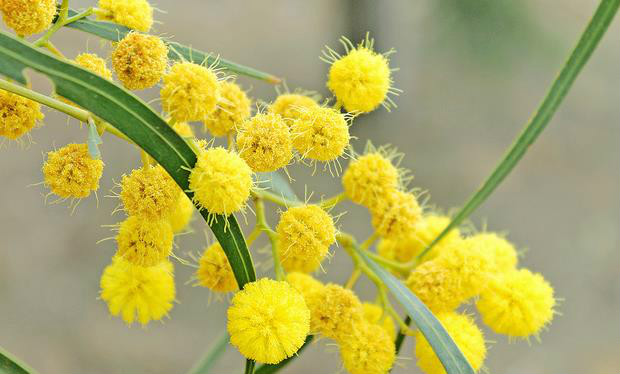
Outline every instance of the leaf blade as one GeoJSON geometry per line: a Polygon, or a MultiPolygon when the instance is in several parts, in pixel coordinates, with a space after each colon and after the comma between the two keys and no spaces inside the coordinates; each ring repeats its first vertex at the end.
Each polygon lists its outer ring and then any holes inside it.
{"type": "Polygon", "coordinates": [[[0,346],[0,374],[38,374],[35,370],[29,367],[24,363],[20,360],[5,350],[0,346]]]}

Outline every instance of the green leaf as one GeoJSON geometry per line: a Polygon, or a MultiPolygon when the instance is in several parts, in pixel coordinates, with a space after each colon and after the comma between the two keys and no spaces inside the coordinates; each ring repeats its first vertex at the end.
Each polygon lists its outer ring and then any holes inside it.
{"type": "Polygon", "coordinates": [[[392,275],[357,248],[355,248],[356,252],[374,273],[382,280],[389,290],[401,304],[432,347],[448,374],[474,374],[475,372],[466,359],[461,351],[441,324],[428,308],[404,285],[392,275]]]}
{"type": "Polygon", "coordinates": [[[284,360],[277,364],[266,364],[262,365],[255,370],[255,374],[270,374],[275,373],[281,369],[286,366],[294,359],[301,354],[302,351],[311,343],[313,339],[313,335],[308,335],[303,345],[299,349],[296,354],[284,360]]]}
{"type": "Polygon", "coordinates": [[[260,173],[258,179],[261,183],[260,186],[265,187],[273,192],[277,195],[282,197],[288,200],[295,201],[299,201],[299,199],[296,195],[287,179],[280,172],[274,171],[276,172],[260,173]]]}
{"type": "Polygon", "coordinates": [[[28,367],[28,366],[12,355],[4,350],[1,346],[0,349],[0,374],[36,374],[36,371],[28,367]]]}
{"type": "MultiPolygon", "coordinates": [[[[113,126],[143,149],[166,169],[169,174],[191,199],[193,193],[187,192],[189,172],[196,162],[196,155],[185,141],[152,109],[139,98],[127,90],[76,65],[63,61],[24,42],[4,32],[0,32],[0,73],[22,83],[27,82],[22,70],[28,67],[45,75],[53,81],[57,93],[91,112],[113,126]]],[[[216,220],[208,220],[211,228],[227,256],[240,287],[256,279],[251,257],[236,219],[232,215],[228,217],[218,216],[216,220]]],[[[206,219],[209,213],[204,209],[200,212],[206,219]]]]}
{"type": "Polygon", "coordinates": [[[440,241],[449,231],[458,226],[472,214],[493,192],[511,172],[545,128],[552,118],[580,72],[592,54],[618,10],[620,0],[602,0],[596,11],[571,54],[543,100],[519,136],[510,148],[504,157],[483,184],[456,214],[449,225],[416,257],[421,260],[434,245],[440,241]]]}
{"type": "Polygon", "coordinates": [[[215,364],[225,351],[228,345],[230,337],[227,332],[224,332],[213,344],[205,353],[201,359],[186,373],[189,374],[206,374],[212,369],[215,364]]]}
{"type": "MultiPolygon", "coordinates": [[[[217,66],[223,68],[229,72],[254,78],[274,84],[280,83],[281,79],[271,74],[267,73],[223,59],[208,53],[195,49],[190,46],[186,46],[170,40],[162,39],[167,43],[170,48],[169,58],[176,60],[180,60],[181,55],[185,60],[200,64],[205,63],[209,66],[217,60],[218,62],[217,66]]],[[[87,18],[82,18],[65,26],[80,30],[114,42],[121,40],[126,34],[132,30],[124,26],[109,22],[97,21],[87,18]]],[[[71,17],[79,13],[73,10],[69,10],[68,16],[71,17]]]]}

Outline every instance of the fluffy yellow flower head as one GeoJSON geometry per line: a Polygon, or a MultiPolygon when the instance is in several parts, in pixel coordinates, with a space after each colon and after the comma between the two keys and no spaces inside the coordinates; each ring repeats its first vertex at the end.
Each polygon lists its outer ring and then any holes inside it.
{"type": "MultiPolygon", "coordinates": [[[[412,232],[400,238],[390,238],[382,239],[378,245],[377,249],[379,254],[386,258],[392,259],[401,262],[406,262],[410,261],[423,251],[443,230],[450,223],[450,217],[431,214],[422,217],[415,226],[412,232]]],[[[423,259],[425,262],[434,258],[447,246],[450,246],[461,240],[460,231],[457,229],[453,229],[438,243],[426,255],[423,259]]]]}
{"type": "Polygon", "coordinates": [[[66,198],[84,198],[90,195],[91,191],[96,191],[99,187],[99,181],[102,175],[104,163],[100,160],[92,159],[90,155],[86,144],[69,144],[58,150],[48,152],[48,157],[42,168],[45,182],[52,192],[61,197],[66,198]]]}
{"type": "MultiPolygon", "coordinates": [[[[443,326],[459,348],[472,367],[477,372],[482,368],[486,354],[485,340],[482,332],[471,317],[452,312],[436,315],[443,326]]],[[[418,330],[415,336],[416,345],[414,350],[418,365],[425,374],[446,374],[446,371],[430,345],[422,333],[418,330]]]]}
{"type": "Polygon", "coordinates": [[[356,328],[352,337],[340,342],[340,352],[344,366],[350,374],[387,374],[392,367],[396,357],[394,341],[384,329],[377,325],[369,323],[362,323],[356,328]]]}
{"type": "Polygon", "coordinates": [[[56,0],[2,0],[0,3],[0,11],[7,26],[14,30],[19,36],[27,36],[41,32],[47,29],[51,24],[56,12],[56,0]]]}
{"type": "Polygon", "coordinates": [[[238,348],[245,357],[267,364],[275,364],[296,353],[303,343],[309,331],[310,313],[301,294],[286,282],[263,278],[257,281],[245,285],[242,291],[235,294],[228,310],[228,328],[231,344],[238,348]]]}
{"type": "Polygon", "coordinates": [[[312,277],[311,275],[299,272],[289,272],[286,277],[287,282],[295,289],[302,294],[306,303],[312,314],[313,308],[315,308],[319,296],[323,290],[324,286],[321,282],[312,277]]]}
{"type": "Polygon", "coordinates": [[[526,338],[532,335],[536,335],[553,319],[555,303],[554,291],[550,284],[539,274],[533,273],[526,269],[510,271],[492,278],[487,289],[483,293],[477,303],[477,307],[484,323],[497,333],[519,338],[526,338]]]}
{"type": "Polygon", "coordinates": [[[29,132],[44,116],[41,112],[39,103],[7,91],[0,89],[0,117],[3,121],[0,121],[0,135],[8,138],[14,140],[29,132]]]}
{"type": "Polygon", "coordinates": [[[168,62],[168,49],[164,42],[157,36],[148,35],[132,32],[124,37],[116,46],[112,54],[112,64],[117,76],[124,86],[131,90],[140,90],[152,87],[160,81],[166,69],[168,62]]]}
{"type": "Polygon", "coordinates": [[[293,156],[291,135],[288,127],[280,115],[272,113],[257,114],[253,117],[245,121],[240,127],[237,137],[237,143],[240,151],[240,155],[252,169],[255,172],[265,172],[274,171],[287,165],[291,160],[293,156]]]}
{"type": "Polygon", "coordinates": [[[339,341],[344,341],[352,337],[356,326],[359,326],[364,320],[362,304],[356,295],[350,290],[335,284],[328,284],[324,286],[316,300],[316,304],[312,311],[311,328],[313,332],[319,332],[326,337],[339,341]]]}
{"type": "Polygon", "coordinates": [[[452,245],[445,247],[441,253],[435,260],[439,265],[448,269],[455,274],[468,298],[478,295],[482,292],[487,285],[488,281],[494,270],[494,262],[481,249],[474,240],[467,238],[456,242],[452,245]]]}
{"type": "Polygon", "coordinates": [[[458,269],[443,266],[435,260],[431,260],[423,263],[414,269],[410,274],[406,282],[406,284],[417,297],[430,309],[434,312],[452,311],[472,296],[470,291],[465,284],[461,282],[461,275],[458,269]]]}
{"type": "Polygon", "coordinates": [[[214,214],[221,214],[228,215],[243,209],[249,196],[252,185],[252,170],[238,154],[229,151],[221,147],[208,149],[200,154],[196,163],[190,174],[189,181],[190,190],[194,192],[194,200],[203,208],[214,214]]]}
{"type": "Polygon", "coordinates": [[[209,68],[189,62],[177,62],[172,66],[170,70],[163,78],[164,83],[160,93],[162,100],[162,107],[176,122],[195,121],[200,121],[204,120],[215,111],[217,105],[220,100],[220,86],[216,74],[209,68]]]}
{"type": "Polygon", "coordinates": [[[363,155],[350,163],[342,178],[345,194],[354,202],[368,207],[376,204],[377,199],[384,197],[399,187],[399,174],[397,168],[392,164],[388,158],[378,152],[374,152],[363,155]]]}
{"type": "Polygon", "coordinates": [[[116,239],[118,247],[117,256],[122,258],[136,265],[143,266],[154,266],[165,260],[171,254],[173,243],[173,232],[171,226],[167,220],[153,220],[135,216],[131,216],[121,223],[116,239]]]}
{"type": "Polygon", "coordinates": [[[129,176],[123,175],[121,182],[121,189],[120,198],[127,214],[133,216],[139,216],[145,219],[154,220],[163,219],[170,215],[175,207],[179,197],[179,189],[175,182],[161,166],[145,166],[139,169],[134,169],[129,176]]]}
{"type": "Polygon", "coordinates": [[[155,266],[145,267],[135,265],[118,257],[114,257],[112,263],[105,268],[100,281],[101,297],[107,303],[110,313],[115,316],[119,315],[127,324],[131,324],[137,319],[143,326],[152,320],[159,320],[169,312],[172,307],[175,296],[175,287],[173,275],[173,264],[169,261],[165,261],[155,266]]]}
{"type": "Polygon", "coordinates": [[[375,304],[367,302],[363,302],[363,311],[364,319],[368,322],[372,324],[376,324],[380,326],[387,332],[389,337],[391,341],[394,341],[396,337],[396,332],[393,320],[391,316],[386,313],[384,315],[384,310],[379,306],[375,304]]]}
{"type": "Polygon", "coordinates": [[[292,126],[293,122],[300,117],[301,111],[312,109],[318,107],[319,105],[315,100],[310,97],[300,94],[281,94],[276,99],[269,107],[269,112],[279,114],[285,121],[289,127],[292,126]]]}
{"type": "Polygon", "coordinates": [[[413,194],[400,191],[394,191],[378,201],[376,205],[371,208],[372,218],[372,224],[376,231],[384,238],[400,238],[405,236],[413,231],[417,222],[421,218],[422,210],[413,194]]]}
{"type": "Polygon", "coordinates": [[[177,122],[172,126],[175,131],[182,137],[187,138],[193,138],[195,135],[193,128],[186,122],[177,122]]]}
{"type": "Polygon", "coordinates": [[[226,255],[223,250],[220,244],[217,242],[206,248],[199,262],[199,267],[195,274],[199,285],[210,289],[216,292],[230,292],[238,290],[238,285],[235,277],[226,255]]]}
{"type": "Polygon", "coordinates": [[[347,50],[347,54],[341,57],[331,50],[331,65],[327,86],[337,98],[338,102],[344,106],[347,111],[367,113],[374,110],[382,104],[389,109],[389,104],[385,102],[392,83],[388,58],[384,55],[374,52],[372,48],[372,40],[367,39],[355,48],[347,39],[342,40],[347,50]]]}
{"type": "Polygon", "coordinates": [[[108,68],[105,60],[95,54],[89,53],[81,53],[75,58],[75,62],[80,66],[104,78],[108,79],[112,79],[112,72],[108,68]]]}
{"type": "Polygon", "coordinates": [[[338,111],[334,109],[326,107],[318,106],[302,110],[292,126],[293,140],[293,146],[305,157],[320,161],[329,161],[334,160],[342,155],[349,144],[350,139],[348,125],[345,116],[338,111]]]}
{"type": "Polygon", "coordinates": [[[178,233],[182,231],[186,228],[190,221],[192,217],[195,208],[191,200],[182,192],[180,192],[177,201],[168,216],[168,220],[174,233],[178,233]]]}
{"type": "Polygon", "coordinates": [[[504,273],[516,269],[518,258],[516,249],[511,243],[504,238],[494,233],[480,233],[469,238],[474,244],[481,251],[483,255],[487,256],[492,264],[493,271],[499,273],[504,273]]]}
{"type": "Polygon", "coordinates": [[[283,267],[288,271],[312,272],[317,269],[329,250],[329,246],[335,242],[336,231],[332,217],[317,205],[303,205],[290,208],[281,215],[280,220],[276,228],[280,241],[278,248],[283,267]]]}
{"type": "Polygon", "coordinates": [[[205,128],[209,130],[213,136],[224,136],[232,132],[251,115],[251,102],[247,95],[237,83],[227,81],[219,82],[219,89],[221,97],[216,110],[207,117],[204,121],[205,128]]]}
{"type": "Polygon", "coordinates": [[[109,21],[125,26],[129,28],[143,32],[148,32],[153,24],[153,9],[147,0],[99,0],[98,5],[98,9],[96,13],[98,19],[109,21]]]}

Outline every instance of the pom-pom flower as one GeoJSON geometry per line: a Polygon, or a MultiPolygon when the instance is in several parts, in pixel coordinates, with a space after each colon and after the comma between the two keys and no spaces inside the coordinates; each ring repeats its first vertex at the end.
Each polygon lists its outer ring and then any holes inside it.
{"type": "Polygon", "coordinates": [[[301,112],[312,109],[317,108],[319,105],[314,99],[305,95],[292,93],[294,94],[287,93],[279,95],[273,103],[269,107],[269,112],[280,115],[285,121],[289,127],[292,126],[293,122],[300,117],[301,112]]]}
{"type": "Polygon", "coordinates": [[[240,128],[237,138],[237,142],[240,155],[252,169],[255,172],[265,172],[274,171],[287,165],[291,160],[293,156],[292,151],[292,141],[290,132],[288,127],[280,115],[271,113],[258,114],[243,123],[240,128]]]}
{"type": "Polygon", "coordinates": [[[335,284],[328,284],[324,286],[316,300],[316,304],[312,310],[311,328],[313,332],[319,332],[326,337],[339,341],[344,341],[351,338],[355,328],[362,323],[364,318],[362,304],[356,295],[350,290],[335,284]]]}
{"type": "Polygon", "coordinates": [[[346,38],[340,39],[346,50],[346,55],[341,56],[330,48],[324,55],[324,61],[331,63],[327,85],[341,105],[348,111],[365,113],[375,110],[380,104],[389,110],[394,104],[388,96],[389,92],[395,95],[398,91],[392,88],[391,71],[389,65],[388,54],[378,54],[373,49],[373,40],[368,37],[356,47],[346,38]]]}
{"type": "Polygon", "coordinates": [[[350,139],[347,120],[345,115],[334,109],[326,107],[317,106],[301,111],[299,116],[293,123],[292,129],[293,139],[293,146],[305,157],[319,161],[332,161],[343,155],[350,139]]]}
{"type": "Polygon", "coordinates": [[[235,131],[237,126],[250,117],[251,111],[251,102],[247,95],[237,83],[227,81],[219,82],[220,98],[215,111],[208,116],[204,121],[205,128],[209,130],[213,136],[224,136],[235,131]]]}
{"type": "Polygon", "coordinates": [[[286,271],[312,272],[317,269],[329,250],[329,246],[335,242],[336,230],[332,218],[320,207],[316,205],[304,205],[290,208],[282,214],[276,229],[280,239],[279,251],[282,264],[286,271]]]}
{"type": "Polygon", "coordinates": [[[172,66],[170,70],[163,78],[164,83],[160,93],[162,100],[162,107],[176,122],[195,121],[200,121],[204,120],[215,111],[217,105],[220,100],[220,87],[217,76],[214,71],[206,67],[189,62],[177,62],[172,66]]]}
{"type": "Polygon", "coordinates": [[[482,255],[487,256],[492,265],[492,271],[499,273],[504,273],[516,269],[518,258],[517,252],[514,246],[504,238],[494,233],[479,233],[467,239],[474,243],[472,245],[478,248],[482,253],[482,255]]]}
{"type": "MultiPolygon", "coordinates": [[[[402,237],[398,238],[387,238],[380,241],[377,247],[378,253],[383,257],[405,263],[410,261],[422,252],[443,230],[450,222],[450,217],[431,214],[422,217],[415,226],[413,231],[402,237]]],[[[462,238],[458,229],[453,229],[439,242],[434,245],[430,252],[427,253],[423,260],[427,261],[432,259],[442,252],[443,248],[453,245],[462,238]]]]}
{"type": "Polygon", "coordinates": [[[98,19],[109,21],[125,26],[129,28],[143,32],[148,32],[153,24],[153,9],[147,0],[99,0],[98,7],[96,14],[98,19]]]}
{"type": "Polygon", "coordinates": [[[193,138],[195,135],[193,128],[186,122],[177,122],[172,126],[175,131],[182,137],[187,138],[193,138]]]}
{"type": "Polygon", "coordinates": [[[178,233],[182,231],[186,228],[190,221],[192,217],[195,208],[191,200],[182,192],[180,192],[177,201],[168,216],[168,220],[174,233],[178,233]]]}
{"type": "Polygon", "coordinates": [[[194,193],[194,199],[199,205],[213,214],[221,214],[228,215],[243,209],[249,196],[252,185],[252,171],[243,159],[237,154],[220,147],[208,149],[200,154],[196,163],[190,174],[189,181],[190,190],[194,193]]]}
{"type": "Polygon", "coordinates": [[[450,267],[446,267],[434,260],[422,263],[411,272],[406,282],[406,284],[417,297],[430,309],[434,312],[452,311],[472,296],[471,289],[461,281],[461,274],[458,269],[450,267]]]}
{"type": "Polygon", "coordinates": [[[44,116],[41,112],[39,103],[21,96],[0,89],[0,119],[0,135],[12,140],[16,140],[28,132],[37,125],[38,121],[42,120],[44,116]]]}
{"type": "Polygon", "coordinates": [[[210,289],[213,291],[222,293],[235,291],[239,288],[235,277],[226,255],[223,250],[220,244],[217,242],[206,248],[199,262],[199,267],[195,275],[199,285],[210,289]]]}
{"type": "Polygon", "coordinates": [[[156,36],[140,34],[141,33],[131,32],[124,37],[116,46],[112,54],[112,64],[117,76],[124,86],[131,90],[140,90],[152,87],[159,82],[164,74],[168,62],[167,58],[168,52],[168,48],[160,38],[156,36]]]}
{"type": "Polygon", "coordinates": [[[389,314],[385,313],[383,309],[379,306],[371,303],[365,302],[363,305],[363,311],[364,319],[368,322],[372,324],[376,324],[380,326],[387,332],[392,342],[396,337],[396,332],[393,320],[389,314]]]}
{"type": "Polygon", "coordinates": [[[438,257],[434,260],[441,266],[448,269],[455,274],[462,288],[469,298],[480,294],[487,285],[489,277],[493,274],[494,268],[494,262],[480,249],[475,240],[467,239],[460,240],[445,248],[438,257]]]}
{"type": "Polygon", "coordinates": [[[57,4],[56,0],[2,0],[0,3],[0,11],[7,26],[14,30],[19,36],[27,36],[45,31],[51,25],[57,10],[56,8],[57,4]]]}
{"type": "MultiPolygon", "coordinates": [[[[482,368],[486,354],[486,348],[483,333],[470,316],[458,314],[453,312],[449,312],[437,316],[441,323],[470,364],[476,372],[482,368]]],[[[446,372],[443,366],[430,345],[422,333],[418,330],[415,335],[416,346],[415,347],[415,355],[417,359],[417,364],[425,374],[445,374],[446,372]]]]}
{"type": "Polygon", "coordinates": [[[270,280],[265,278],[245,285],[243,290],[235,294],[228,310],[228,321],[227,325],[231,343],[246,357],[266,364],[275,364],[296,353],[303,344],[309,331],[310,313],[301,294],[286,282],[270,280]]]}
{"type": "Polygon", "coordinates": [[[58,150],[48,152],[48,157],[42,168],[45,183],[53,193],[63,198],[84,198],[90,195],[91,191],[96,191],[99,187],[99,181],[102,175],[104,163],[100,160],[91,158],[86,144],[69,144],[58,150]]]}
{"type": "Polygon", "coordinates": [[[144,219],[140,217],[131,216],[121,223],[116,239],[118,247],[117,255],[133,264],[141,266],[154,266],[165,260],[171,254],[173,243],[173,232],[171,226],[167,220],[154,220],[144,219]]]}
{"type": "Polygon", "coordinates": [[[95,54],[89,53],[80,53],[75,59],[75,63],[84,68],[104,78],[108,79],[112,79],[112,72],[108,68],[105,60],[95,54]]]}
{"type": "Polygon", "coordinates": [[[319,281],[312,277],[311,275],[299,272],[291,272],[287,274],[286,279],[289,284],[299,292],[302,294],[307,305],[311,312],[316,305],[316,301],[323,290],[324,285],[319,281]]]}
{"type": "Polygon", "coordinates": [[[352,161],[343,175],[342,182],[345,194],[355,203],[369,207],[375,205],[377,200],[386,196],[399,187],[399,174],[397,168],[392,164],[390,160],[379,152],[373,152],[361,156],[357,159],[352,161]]]}
{"type": "Polygon", "coordinates": [[[422,214],[422,210],[413,194],[400,191],[394,191],[384,198],[380,199],[374,207],[371,207],[372,217],[372,224],[376,231],[384,238],[400,238],[405,236],[413,231],[422,214]]]}
{"type": "Polygon", "coordinates": [[[139,169],[134,169],[129,176],[125,175],[122,177],[120,198],[124,208],[128,215],[141,217],[152,220],[158,220],[168,217],[176,206],[179,198],[179,189],[175,182],[161,166],[145,166],[139,169]]]}
{"type": "Polygon", "coordinates": [[[137,319],[143,326],[152,320],[159,320],[171,310],[175,296],[175,287],[173,275],[173,266],[171,262],[165,261],[155,266],[149,267],[138,266],[118,257],[114,257],[112,263],[105,268],[100,281],[101,293],[101,298],[107,303],[110,314],[121,317],[127,324],[131,324],[137,319]]]}
{"type": "Polygon", "coordinates": [[[351,338],[348,338],[340,342],[340,352],[344,366],[350,374],[387,374],[392,367],[396,357],[394,342],[388,333],[378,325],[367,323],[361,323],[355,330],[351,338]]]}
{"type": "Polygon", "coordinates": [[[476,305],[482,317],[483,322],[489,326],[494,332],[518,338],[526,338],[532,335],[537,335],[553,319],[555,303],[554,291],[550,284],[539,274],[533,273],[526,269],[519,269],[492,277],[487,289],[483,293],[476,305]]]}

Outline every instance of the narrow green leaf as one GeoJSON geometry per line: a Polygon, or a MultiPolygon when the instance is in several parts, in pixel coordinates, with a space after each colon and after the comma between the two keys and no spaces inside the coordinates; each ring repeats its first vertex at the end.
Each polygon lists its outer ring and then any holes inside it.
{"type": "Polygon", "coordinates": [[[6,351],[0,346],[0,374],[36,374],[36,371],[32,369],[11,354],[6,351]]]}
{"type": "Polygon", "coordinates": [[[294,359],[301,354],[302,351],[311,343],[313,339],[313,335],[308,335],[304,343],[300,348],[295,355],[288,358],[284,360],[277,364],[266,364],[262,365],[255,370],[255,374],[270,374],[275,373],[286,366],[294,359]]]}
{"type": "Polygon", "coordinates": [[[282,197],[288,200],[295,201],[299,201],[299,199],[296,195],[287,179],[281,173],[276,171],[277,172],[260,173],[258,179],[261,183],[260,185],[270,190],[277,195],[282,197]]]}
{"type": "Polygon", "coordinates": [[[446,370],[447,374],[474,374],[475,372],[450,336],[437,319],[432,313],[411,291],[392,275],[357,248],[356,251],[372,271],[382,280],[389,290],[405,309],[418,328],[426,338],[446,370]]]}
{"type": "Polygon", "coordinates": [[[507,153],[483,184],[456,214],[449,225],[416,257],[421,260],[434,245],[440,241],[449,231],[458,226],[474,212],[493,192],[510,173],[545,128],[550,121],[580,72],[592,54],[618,10],[620,0],[602,0],[574,49],[540,105],[531,118],[520,135],[509,149],[507,153]]]}
{"type": "Polygon", "coordinates": [[[215,364],[225,351],[228,344],[230,338],[227,332],[224,332],[209,348],[202,357],[186,374],[207,374],[212,369],[215,364]]]}
{"type": "MultiPolygon", "coordinates": [[[[76,65],[63,61],[24,42],[4,32],[0,32],[0,73],[22,83],[27,82],[22,69],[29,67],[45,75],[53,81],[57,93],[91,112],[116,128],[143,149],[166,169],[169,174],[191,199],[192,193],[187,191],[189,171],[196,163],[196,155],[185,141],[154,111],[139,98],[127,90],[76,65]]],[[[219,216],[209,225],[227,256],[240,287],[256,279],[251,257],[241,231],[233,215],[227,217],[219,216]],[[228,228],[225,224],[228,219],[228,228]]],[[[206,219],[208,212],[203,209],[201,213],[206,219]]]]}
{"type": "MultiPolygon", "coordinates": [[[[232,62],[213,55],[176,42],[164,39],[170,48],[169,58],[179,60],[181,56],[188,61],[210,65],[218,59],[218,67],[223,68],[229,72],[254,78],[274,84],[280,83],[281,79],[271,74],[260,71],[256,69],[232,62]]],[[[65,26],[80,30],[114,42],[121,40],[126,34],[132,30],[124,26],[109,22],[97,21],[87,18],[80,19],[65,26]]],[[[79,13],[73,10],[69,10],[69,18],[79,13]]]]}

